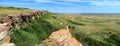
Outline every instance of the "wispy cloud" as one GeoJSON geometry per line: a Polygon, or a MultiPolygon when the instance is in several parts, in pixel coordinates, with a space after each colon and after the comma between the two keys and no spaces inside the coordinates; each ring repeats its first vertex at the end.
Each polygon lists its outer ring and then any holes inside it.
{"type": "Polygon", "coordinates": [[[95,2],[90,2],[91,5],[104,6],[120,6],[120,1],[93,1],[95,2]]]}
{"type": "Polygon", "coordinates": [[[51,0],[21,0],[24,1],[30,1],[42,3],[49,2],[54,2],[51,0]]]}
{"type": "Polygon", "coordinates": [[[28,3],[16,2],[12,3],[14,2],[0,2],[1,5],[5,5],[3,4],[8,5],[25,5],[23,4],[32,5],[36,5],[32,3],[28,3]]]}
{"type": "MultiPolygon", "coordinates": [[[[74,5],[74,3],[66,2],[61,2],[54,0],[21,0],[24,1],[32,1],[38,3],[51,3],[56,4],[69,5],[74,5]]],[[[64,0],[62,0],[62,1],[63,1],[64,0]]]]}
{"type": "Polygon", "coordinates": [[[102,6],[120,6],[120,0],[62,0],[65,2],[69,2],[74,3],[72,2],[83,3],[87,3],[91,5],[102,6]]]}
{"type": "MultiPolygon", "coordinates": [[[[80,5],[75,3],[86,3],[90,5],[99,6],[120,6],[120,0],[21,0],[21,1],[25,2],[23,1],[27,2],[32,1],[30,2],[41,3],[51,3],[55,4],[68,5],[80,5]]],[[[21,4],[20,2],[19,4],[21,4]]],[[[1,3],[1,2],[0,1],[0,3],[1,3]]]]}
{"type": "Polygon", "coordinates": [[[81,3],[87,3],[91,5],[102,6],[120,6],[120,0],[59,0],[61,1],[53,0],[33,0],[36,2],[46,2],[59,4],[68,4],[66,5],[71,4],[69,5],[74,4],[76,3],[74,2],[81,3]]]}

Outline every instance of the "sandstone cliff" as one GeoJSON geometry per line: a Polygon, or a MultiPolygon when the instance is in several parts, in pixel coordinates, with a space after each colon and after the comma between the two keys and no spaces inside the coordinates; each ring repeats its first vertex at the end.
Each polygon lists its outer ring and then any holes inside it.
{"type": "Polygon", "coordinates": [[[68,31],[70,30],[62,29],[57,31],[56,31],[51,34],[49,38],[50,39],[45,40],[42,44],[39,45],[41,46],[84,46],[82,44],[73,37],[72,36],[70,32],[68,31]]]}

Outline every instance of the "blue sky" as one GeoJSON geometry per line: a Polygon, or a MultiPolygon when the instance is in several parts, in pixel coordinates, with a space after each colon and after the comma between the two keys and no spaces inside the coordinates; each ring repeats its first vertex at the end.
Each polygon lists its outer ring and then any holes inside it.
{"type": "Polygon", "coordinates": [[[24,7],[34,9],[43,10],[47,10],[52,12],[67,13],[120,13],[120,0],[0,0],[0,6],[9,6],[20,7],[24,7]]]}

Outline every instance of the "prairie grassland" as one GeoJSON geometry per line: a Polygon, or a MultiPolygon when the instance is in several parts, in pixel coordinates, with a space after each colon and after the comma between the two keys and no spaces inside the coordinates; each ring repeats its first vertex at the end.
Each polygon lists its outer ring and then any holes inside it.
{"type": "MultiPolygon", "coordinates": [[[[57,30],[60,29],[65,29],[67,25],[69,27],[70,31],[75,38],[83,44],[85,45],[83,46],[119,46],[120,44],[120,16],[118,15],[111,15],[113,16],[109,15],[82,15],[66,14],[52,14],[50,13],[45,15],[40,17],[40,18],[33,21],[34,20],[30,20],[30,22],[25,28],[22,22],[20,26],[20,27],[24,27],[24,28],[18,29],[14,28],[13,30],[13,34],[11,34],[11,40],[12,38],[11,42],[13,42],[17,45],[15,46],[33,46],[37,45],[44,40],[49,37],[49,36],[52,32],[57,30]]],[[[34,11],[36,10],[25,9],[27,8],[22,8],[6,7],[0,7],[0,16],[9,15],[11,15],[23,12],[25,13],[23,14],[27,14],[34,11]]]]}
{"type": "Polygon", "coordinates": [[[71,26],[73,23],[74,25],[73,24],[74,28],[69,28],[73,31],[70,32],[80,41],[83,42],[85,46],[97,46],[95,45],[100,46],[118,46],[120,42],[115,41],[118,40],[120,40],[120,34],[119,36],[120,30],[120,16],[119,15],[115,16],[117,15],[108,16],[110,15],[105,16],[107,15],[64,15],[64,17],[67,21],[68,20],[72,22],[71,26]],[[83,25],[78,25],[77,23],[81,24],[83,25]]]}

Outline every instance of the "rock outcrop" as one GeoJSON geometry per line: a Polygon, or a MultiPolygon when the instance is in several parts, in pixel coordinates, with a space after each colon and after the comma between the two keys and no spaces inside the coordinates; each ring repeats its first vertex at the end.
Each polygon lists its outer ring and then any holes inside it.
{"type": "Polygon", "coordinates": [[[51,34],[49,38],[50,39],[45,40],[42,45],[41,43],[40,46],[84,46],[82,44],[73,37],[72,36],[70,32],[68,31],[70,30],[62,29],[57,31],[56,31],[51,34]]]}
{"type": "Polygon", "coordinates": [[[29,22],[30,19],[35,19],[40,17],[41,16],[46,14],[48,12],[46,11],[34,11],[36,12],[32,12],[28,14],[20,13],[13,16],[0,16],[0,23],[8,23],[9,25],[16,24],[24,22],[26,23],[29,22]]]}
{"type": "Polygon", "coordinates": [[[15,46],[15,44],[14,43],[10,43],[10,38],[9,34],[10,32],[12,27],[6,23],[2,24],[0,24],[0,46],[15,46]]]}
{"type": "Polygon", "coordinates": [[[14,43],[10,43],[11,38],[9,37],[11,36],[9,36],[12,30],[13,25],[17,26],[15,27],[19,29],[21,28],[19,27],[21,23],[26,23],[24,24],[29,23],[30,19],[34,19],[32,20],[39,18],[41,16],[46,14],[48,12],[46,11],[36,11],[34,12],[33,12],[27,15],[28,14],[24,14],[22,13],[12,16],[0,16],[0,46],[15,46],[15,44],[14,43]]]}

